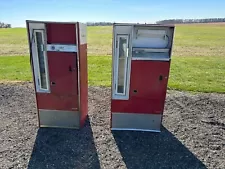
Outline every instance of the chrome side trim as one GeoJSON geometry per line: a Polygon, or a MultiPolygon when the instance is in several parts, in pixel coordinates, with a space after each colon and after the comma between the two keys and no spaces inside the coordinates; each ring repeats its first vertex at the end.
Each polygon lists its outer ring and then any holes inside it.
{"type": "Polygon", "coordinates": [[[80,83],[80,58],[79,60],[80,56],[80,48],[79,33],[79,22],[78,22],[75,24],[76,38],[77,54],[76,57],[77,55],[77,80],[78,86],[77,84],[78,90],[78,110],[81,111],[80,108],[81,107],[80,98],[81,98],[80,95],[81,92],[79,91],[81,90],[80,83]]]}
{"type": "Polygon", "coordinates": [[[52,127],[69,128],[79,128],[80,126],[80,119],[79,115],[80,113],[75,111],[71,111],[57,110],[47,110],[39,109],[40,127],[52,127]]]}
{"type": "Polygon", "coordinates": [[[115,23],[112,25],[119,26],[133,26],[148,27],[175,27],[175,25],[173,24],[157,24],[153,23],[155,24],[151,23],[153,24],[149,23],[148,24],[140,23],[115,23]]]}
{"type": "Polygon", "coordinates": [[[127,130],[144,131],[149,131],[160,132],[161,124],[162,114],[147,114],[129,113],[119,113],[113,112],[112,115],[111,123],[112,123],[111,129],[114,130],[127,130]]]}
{"type": "Polygon", "coordinates": [[[152,130],[142,129],[138,129],[128,128],[130,129],[124,128],[112,128],[110,129],[116,131],[119,130],[134,131],[141,131],[154,132],[159,133],[162,131],[156,130],[152,130]]]}
{"type": "Polygon", "coordinates": [[[56,21],[42,20],[26,20],[26,22],[35,23],[53,23],[66,24],[75,24],[78,22],[74,21],[75,22],[67,21],[56,21]]]}
{"type": "Polygon", "coordinates": [[[44,128],[56,128],[69,129],[81,129],[78,127],[69,127],[55,126],[42,125],[39,127],[44,128]]]}
{"type": "Polygon", "coordinates": [[[145,57],[147,58],[141,57],[132,57],[132,60],[144,60],[157,61],[167,61],[167,62],[171,60],[170,58],[157,58],[145,57]]]}

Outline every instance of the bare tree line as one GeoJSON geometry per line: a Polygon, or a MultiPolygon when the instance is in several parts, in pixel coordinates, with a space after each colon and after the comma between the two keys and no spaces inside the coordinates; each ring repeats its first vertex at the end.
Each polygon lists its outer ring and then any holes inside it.
{"type": "Polygon", "coordinates": [[[11,24],[5,24],[7,23],[0,22],[0,28],[11,28],[11,24]]]}
{"type": "MultiPolygon", "coordinates": [[[[157,21],[156,24],[177,24],[194,23],[212,23],[221,22],[225,22],[225,18],[207,18],[203,19],[170,19],[157,21]]],[[[113,25],[113,23],[111,22],[87,22],[87,25],[90,26],[106,26],[113,25]]]]}
{"type": "Polygon", "coordinates": [[[86,22],[87,26],[109,26],[114,24],[111,22],[87,22],[87,24],[86,22]]]}
{"type": "MultiPolygon", "coordinates": [[[[207,18],[203,19],[170,19],[157,21],[156,24],[177,24],[194,23],[212,23],[221,22],[225,22],[225,18],[207,18]]],[[[90,26],[106,26],[113,25],[113,23],[111,22],[87,22],[87,25],[90,26]]]]}
{"type": "MultiPolygon", "coordinates": [[[[225,18],[208,18],[204,19],[170,19],[157,21],[156,24],[177,24],[194,23],[210,23],[221,22],[225,22],[225,18]]],[[[113,22],[86,22],[87,26],[109,26],[113,25],[113,22]]],[[[0,28],[11,28],[11,24],[7,24],[7,23],[0,22],[0,28]]]]}
{"type": "Polygon", "coordinates": [[[179,24],[184,23],[182,24],[189,23],[210,23],[221,22],[225,22],[225,18],[207,18],[205,19],[171,19],[158,21],[155,23],[160,24],[179,24]]]}

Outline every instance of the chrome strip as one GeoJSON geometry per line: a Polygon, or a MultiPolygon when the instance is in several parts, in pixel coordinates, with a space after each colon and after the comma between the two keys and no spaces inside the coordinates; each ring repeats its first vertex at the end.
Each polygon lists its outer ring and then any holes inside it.
{"type": "Polygon", "coordinates": [[[80,120],[79,115],[80,113],[76,111],[72,111],[56,110],[47,110],[39,109],[40,127],[52,127],[69,128],[79,128],[80,124],[80,120]]]}
{"type": "Polygon", "coordinates": [[[162,114],[148,114],[130,113],[118,113],[114,112],[113,111],[111,120],[112,126],[110,127],[114,130],[128,130],[145,131],[156,131],[160,132],[161,124],[162,114]]]}
{"type": "Polygon", "coordinates": [[[137,129],[133,128],[135,129],[131,128],[127,129],[129,128],[112,128],[110,129],[115,131],[119,130],[132,131],[141,131],[154,132],[159,133],[162,131],[158,130],[153,130],[141,129],[137,129]]]}
{"type": "Polygon", "coordinates": [[[144,57],[146,58],[142,57],[132,57],[132,60],[144,60],[157,61],[169,61],[172,59],[170,58],[158,58],[144,57]]]}
{"type": "MultiPolygon", "coordinates": [[[[81,96],[80,98],[80,63],[79,59],[80,55],[79,49],[80,51],[80,45],[78,37],[79,39],[79,30],[78,32],[79,27],[79,23],[78,21],[75,25],[76,37],[77,53],[76,57],[77,55],[77,85],[78,91],[77,89],[78,93],[78,110],[81,111],[80,109],[81,105],[80,100],[81,96]]],[[[79,118],[80,120],[80,115],[79,118]]]]}
{"type": "Polygon", "coordinates": [[[77,46],[75,45],[70,45],[56,44],[47,44],[47,51],[60,52],[77,52],[77,46]]]}
{"type": "Polygon", "coordinates": [[[26,22],[35,23],[53,23],[66,24],[76,24],[77,22],[63,21],[51,21],[45,20],[47,21],[41,20],[43,21],[39,20],[26,20],[26,22]]]}
{"type": "Polygon", "coordinates": [[[44,125],[40,125],[40,127],[47,128],[59,128],[72,129],[79,129],[79,127],[68,127],[56,126],[52,126],[44,125]]]}

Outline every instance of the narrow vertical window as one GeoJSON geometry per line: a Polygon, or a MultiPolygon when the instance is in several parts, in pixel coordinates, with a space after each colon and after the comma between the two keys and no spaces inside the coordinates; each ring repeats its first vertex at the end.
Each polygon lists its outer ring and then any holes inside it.
{"type": "Polygon", "coordinates": [[[116,94],[120,95],[124,95],[126,94],[127,76],[127,69],[128,51],[128,36],[124,35],[118,35],[117,46],[117,71],[116,90],[116,94]]]}
{"type": "Polygon", "coordinates": [[[48,90],[48,81],[47,68],[46,57],[44,49],[44,31],[42,30],[34,30],[35,37],[35,41],[37,56],[38,77],[38,81],[40,89],[41,90],[48,90]]]}

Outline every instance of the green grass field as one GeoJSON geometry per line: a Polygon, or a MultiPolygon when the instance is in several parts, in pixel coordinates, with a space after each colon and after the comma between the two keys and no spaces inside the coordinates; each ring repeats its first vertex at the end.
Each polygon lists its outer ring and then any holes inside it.
{"type": "MultiPolygon", "coordinates": [[[[171,89],[202,92],[212,92],[225,93],[225,24],[201,24],[197,25],[177,25],[176,27],[174,44],[170,77],[169,82],[169,88],[171,89]]],[[[0,29],[0,81],[31,81],[31,74],[29,62],[28,51],[27,37],[25,28],[14,28],[12,29],[0,29]]],[[[112,27],[88,27],[88,53],[89,85],[102,86],[110,86],[111,82],[111,57],[112,27]]]]}

